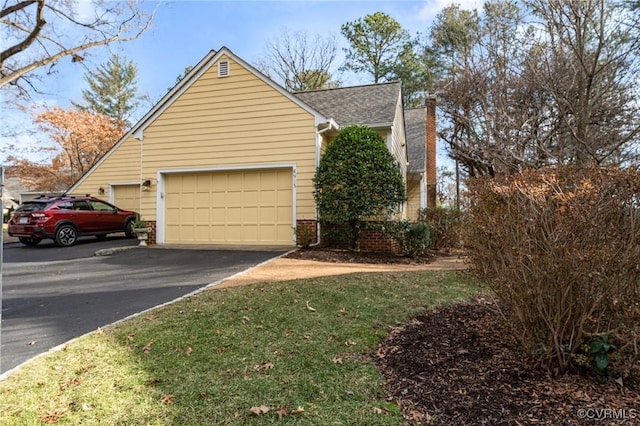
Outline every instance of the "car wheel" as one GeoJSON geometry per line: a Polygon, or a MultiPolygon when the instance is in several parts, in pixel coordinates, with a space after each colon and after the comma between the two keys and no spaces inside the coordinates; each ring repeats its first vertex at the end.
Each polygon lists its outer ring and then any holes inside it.
{"type": "Polygon", "coordinates": [[[29,246],[35,246],[41,242],[42,240],[41,238],[33,237],[19,237],[19,241],[23,244],[29,246]]]}
{"type": "Polygon", "coordinates": [[[78,233],[75,227],[69,224],[63,224],[56,229],[54,241],[55,241],[56,245],[64,247],[71,246],[77,242],[78,233]]]}
{"type": "Polygon", "coordinates": [[[133,219],[130,219],[126,221],[124,230],[126,238],[133,238],[135,237],[135,233],[133,231],[133,219]]]}

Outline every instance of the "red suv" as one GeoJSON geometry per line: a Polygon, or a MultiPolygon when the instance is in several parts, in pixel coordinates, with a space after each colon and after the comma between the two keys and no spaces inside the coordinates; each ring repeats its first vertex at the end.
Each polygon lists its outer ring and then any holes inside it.
{"type": "Polygon", "coordinates": [[[70,246],[76,243],[79,236],[88,235],[94,235],[102,239],[111,233],[124,232],[127,237],[133,237],[131,223],[138,216],[136,212],[119,209],[111,204],[93,197],[58,196],[60,197],[40,197],[22,204],[16,209],[8,223],[8,232],[10,236],[18,237],[21,243],[30,246],[36,246],[42,239],[51,238],[59,246],[70,246]]]}

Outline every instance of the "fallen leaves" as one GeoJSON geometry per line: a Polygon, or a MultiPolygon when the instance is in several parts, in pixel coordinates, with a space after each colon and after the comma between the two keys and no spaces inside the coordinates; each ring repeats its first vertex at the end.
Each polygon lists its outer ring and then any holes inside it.
{"type": "Polygon", "coordinates": [[[265,370],[269,370],[274,368],[274,364],[270,362],[265,362],[267,363],[260,364],[255,366],[254,369],[257,372],[265,370]]]}
{"type": "Polygon", "coordinates": [[[308,299],[306,302],[306,306],[307,310],[311,311],[312,312],[316,312],[316,309],[310,306],[310,302],[308,299]]]}
{"type": "Polygon", "coordinates": [[[153,341],[149,341],[143,348],[143,353],[147,354],[151,352],[152,344],[153,346],[153,341]]]}
{"type": "Polygon", "coordinates": [[[257,406],[251,407],[250,411],[254,414],[258,416],[265,414],[270,411],[269,407],[268,407],[264,405],[260,405],[262,406],[257,406]]]}
{"type": "MultiPolygon", "coordinates": [[[[304,413],[304,407],[299,406],[295,409],[289,411],[286,406],[275,412],[278,416],[278,419],[281,420],[286,416],[291,415],[304,413]]],[[[257,406],[251,407],[250,411],[257,416],[260,416],[270,411],[270,407],[264,405],[257,406]]]]}
{"type": "Polygon", "coordinates": [[[187,347],[185,351],[185,353],[187,356],[191,356],[191,355],[193,351],[194,350],[190,347],[187,347]]]}
{"type": "Polygon", "coordinates": [[[76,376],[71,378],[65,382],[63,383],[59,383],[59,387],[60,391],[65,391],[66,389],[80,385],[81,381],[81,379],[80,378],[76,376]]]}
{"type": "Polygon", "coordinates": [[[64,413],[60,411],[56,410],[57,411],[52,411],[40,417],[41,422],[46,423],[56,423],[62,418],[64,413]]]}
{"type": "Polygon", "coordinates": [[[161,403],[170,405],[174,403],[175,401],[175,396],[172,394],[165,394],[160,400],[161,403]]]}
{"type": "Polygon", "coordinates": [[[283,417],[288,415],[295,414],[303,413],[305,409],[301,406],[293,410],[289,411],[288,411],[287,407],[284,407],[277,411],[278,417],[280,421],[284,418],[283,417]]]}

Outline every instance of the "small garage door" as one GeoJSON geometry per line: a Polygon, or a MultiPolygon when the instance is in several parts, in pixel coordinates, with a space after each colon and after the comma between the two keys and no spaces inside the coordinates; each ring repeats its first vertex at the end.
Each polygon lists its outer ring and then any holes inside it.
{"type": "Polygon", "coordinates": [[[165,243],[182,243],[247,244],[253,245],[266,244],[292,245],[293,207],[292,172],[289,168],[275,170],[250,170],[227,172],[216,172],[177,174],[168,174],[165,179],[165,243]]]}
{"type": "Polygon", "coordinates": [[[113,185],[111,188],[113,192],[113,204],[122,209],[135,211],[138,212],[140,208],[140,185],[113,185]]]}

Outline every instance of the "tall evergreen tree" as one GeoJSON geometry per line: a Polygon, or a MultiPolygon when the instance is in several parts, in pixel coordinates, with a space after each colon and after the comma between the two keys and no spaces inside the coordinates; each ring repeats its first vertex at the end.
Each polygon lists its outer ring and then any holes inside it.
{"type": "Polygon", "coordinates": [[[99,66],[96,71],[85,73],[85,80],[88,84],[89,88],[82,91],[84,103],[79,104],[73,103],[73,105],[81,110],[105,115],[128,126],[132,114],[138,105],[138,89],[136,80],[137,68],[133,62],[121,57],[117,54],[113,54],[106,63],[99,66]]]}
{"type": "Polygon", "coordinates": [[[374,83],[387,81],[393,66],[405,50],[405,45],[411,41],[409,34],[395,19],[382,12],[377,12],[356,20],[356,21],[344,23],[341,28],[342,35],[346,38],[349,44],[349,48],[345,49],[347,59],[343,69],[358,72],[365,72],[371,75],[374,83]]]}
{"type": "Polygon", "coordinates": [[[423,104],[425,92],[431,87],[434,79],[431,70],[431,61],[430,52],[424,48],[421,52],[418,40],[412,39],[408,32],[402,28],[401,24],[390,16],[381,12],[377,12],[341,25],[341,32],[348,42],[349,47],[344,49],[346,56],[346,61],[342,69],[359,73],[367,73],[372,79],[373,83],[398,80],[402,82],[403,98],[406,107],[416,107],[423,104]]]}

